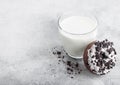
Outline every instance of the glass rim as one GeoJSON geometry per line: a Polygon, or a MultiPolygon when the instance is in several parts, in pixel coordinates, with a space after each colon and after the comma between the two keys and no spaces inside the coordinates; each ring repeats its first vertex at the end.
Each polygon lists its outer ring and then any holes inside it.
{"type": "MultiPolygon", "coordinates": [[[[58,17],[58,29],[61,30],[64,32],[68,34],[71,34],[71,35],[85,35],[94,32],[97,29],[97,26],[98,26],[98,20],[97,19],[96,16],[93,15],[90,15],[90,19],[92,18],[93,20],[95,20],[96,24],[95,28],[92,29],[91,31],[85,33],[80,33],[78,34],[78,33],[71,33],[71,32],[68,32],[64,30],[60,25],[60,22],[61,20],[66,19],[64,18],[65,17],[65,14],[62,14],[61,16],[58,17]]],[[[81,14],[79,13],[78,14],[76,13],[71,15],[71,14],[68,13],[67,15],[66,15],[67,17],[66,18],[68,17],[71,17],[71,16],[81,16],[81,14]],[[67,15],[68,15],[68,16],[67,15]]],[[[85,15],[83,15],[84,17],[89,17],[89,16],[85,16],[85,15]]]]}

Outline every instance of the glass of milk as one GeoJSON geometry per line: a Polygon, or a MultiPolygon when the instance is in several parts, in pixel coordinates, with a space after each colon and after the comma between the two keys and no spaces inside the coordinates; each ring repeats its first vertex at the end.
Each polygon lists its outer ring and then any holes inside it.
{"type": "Polygon", "coordinates": [[[96,18],[90,15],[91,14],[79,13],[74,14],[72,13],[67,13],[69,14],[65,14],[60,17],[59,16],[58,24],[58,28],[61,36],[62,44],[65,50],[68,54],[70,57],[78,59],[82,58],[84,50],[89,43],[95,40],[96,40],[97,30],[97,22],[96,18]]]}

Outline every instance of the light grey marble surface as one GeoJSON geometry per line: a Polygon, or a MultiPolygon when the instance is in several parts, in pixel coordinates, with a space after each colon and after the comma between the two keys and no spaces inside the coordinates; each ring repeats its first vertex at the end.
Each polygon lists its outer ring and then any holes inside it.
{"type": "Polygon", "coordinates": [[[119,59],[120,53],[120,0],[0,0],[0,85],[89,85],[87,84],[96,85],[120,85],[120,57],[119,59]],[[98,39],[102,39],[107,38],[113,41],[115,44],[118,56],[117,57],[117,63],[115,68],[108,74],[104,76],[96,76],[87,71],[81,61],[81,65],[83,70],[80,75],[76,75],[72,80],[66,73],[66,71],[63,64],[57,65],[58,61],[56,57],[57,56],[52,55],[51,50],[52,48],[57,47],[59,48],[61,45],[58,33],[57,26],[57,20],[59,15],[64,12],[69,11],[76,11],[74,10],[78,11],[83,10],[92,11],[97,17],[99,21],[99,26],[98,39]]]}

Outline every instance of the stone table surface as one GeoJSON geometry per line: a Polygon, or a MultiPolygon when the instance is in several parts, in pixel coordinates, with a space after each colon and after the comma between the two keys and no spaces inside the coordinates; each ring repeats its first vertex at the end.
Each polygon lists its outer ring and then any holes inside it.
{"type": "Polygon", "coordinates": [[[0,85],[86,85],[90,84],[91,85],[120,85],[120,57],[119,59],[120,53],[120,0],[0,0],[0,85]],[[103,39],[107,38],[114,42],[117,52],[118,56],[117,57],[117,63],[115,68],[108,74],[104,76],[97,76],[90,73],[84,66],[82,61],[78,61],[81,63],[82,72],[78,75],[75,75],[74,78],[70,78],[70,77],[66,72],[65,65],[61,63],[62,64],[58,64],[58,58],[54,55],[52,54],[52,50],[53,48],[62,49],[61,46],[60,39],[58,34],[57,25],[58,16],[62,13],[69,11],[81,11],[83,10],[90,11],[96,15],[99,21],[98,29],[99,29],[98,35],[98,39],[103,39]]]}

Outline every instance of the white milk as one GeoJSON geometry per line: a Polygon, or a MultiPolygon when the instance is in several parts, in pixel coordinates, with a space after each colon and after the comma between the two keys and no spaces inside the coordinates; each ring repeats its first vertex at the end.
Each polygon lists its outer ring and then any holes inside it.
{"type": "Polygon", "coordinates": [[[88,17],[78,16],[69,16],[71,17],[67,17],[59,21],[59,28],[60,34],[63,36],[61,37],[63,44],[63,46],[65,50],[68,54],[69,55],[74,58],[81,58],[84,50],[87,45],[91,42],[95,40],[96,36],[97,32],[96,34],[97,28],[96,30],[97,23],[98,22],[94,19],[88,17]]]}

